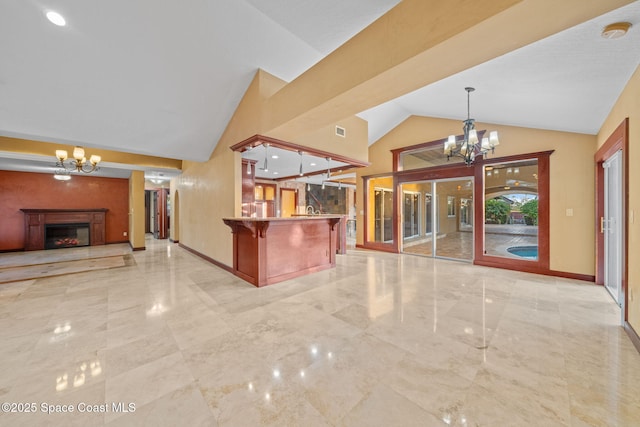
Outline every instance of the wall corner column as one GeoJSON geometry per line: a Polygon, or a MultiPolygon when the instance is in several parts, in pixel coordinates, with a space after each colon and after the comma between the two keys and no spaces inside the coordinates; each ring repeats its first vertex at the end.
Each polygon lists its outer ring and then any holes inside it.
{"type": "Polygon", "coordinates": [[[145,250],[145,203],[144,199],[145,193],[145,180],[143,171],[132,171],[129,181],[129,242],[133,250],[145,250]]]}

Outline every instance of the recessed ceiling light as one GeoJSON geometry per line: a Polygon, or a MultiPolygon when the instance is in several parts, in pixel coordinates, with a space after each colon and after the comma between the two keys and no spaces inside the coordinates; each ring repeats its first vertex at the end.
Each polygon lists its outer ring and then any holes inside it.
{"type": "Polygon", "coordinates": [[[316,163],[310,163],[310,166],[316,166],[316,163]]]}
{"type": "Polygon", "coordinates": [[[47,19],[54,24],[58,26],[64,26],[66,25],[66,21],[63,16],[58,13],[53,11],[50,11],[46,13],[46,15],[47,19]]]}
{"type": "Polygon", "coordinates": [[[615,39],[623,37],[628,31],[632,24],[625,22],[619,22],[613,23],[608,25],[603,29],[601,34],[603,38],[610,39],[615,39]]]}
{"type": "Polygon", "coordinates": [[[271,158],[273,159],[277,159],[280,157],[277,155],[272,155],[271,158]]]}

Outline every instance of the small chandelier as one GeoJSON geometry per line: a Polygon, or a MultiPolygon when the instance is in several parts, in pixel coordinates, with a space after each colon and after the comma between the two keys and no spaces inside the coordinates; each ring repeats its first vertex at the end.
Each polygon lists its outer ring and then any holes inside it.
{"type": "Polygon", "coordinates": [[[475,90],[473,87],[466,87],[467,94],[468,114],[467,118],[464,122],[463,129],[464,135],[463,140],[458,141],[455,135],[450,135],[444,145],[444,153],[448,160],[452,157],[457,156],[463,158],[464,162],[468,166],[474,163],[476,156],[485,154],[490,150],[493,154],[495,148],[499,143],[497,131],[491,131],[489,137],[483,137],[480,144],[478,138],[475,128],[475,119],[470,118],[470,93],[475,90]]]}
{"type": "Polygon", "coordinates": [[[76,172],[91,173],[98,170],[98,164],[101,160],[101,157],[97,155],[91,155],[89,161],[85,158],[85,153],[83,147],[75,146],[73,152],[73,159],[66,164],[64,163],[68,158],[67,150],[56,150],[56,156],[58,160],[55,166],[68,172],[76,172]]]}

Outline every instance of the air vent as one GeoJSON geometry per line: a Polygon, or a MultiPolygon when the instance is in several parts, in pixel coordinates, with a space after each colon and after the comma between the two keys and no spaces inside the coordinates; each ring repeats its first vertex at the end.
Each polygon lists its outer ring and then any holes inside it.
{"type": "Polygon", "coordinates": [[[342,127],[338,126],[336,126],[336,130],[335,131],[336,135],[342,137],[346,137],[346,129],[342,127]]]}

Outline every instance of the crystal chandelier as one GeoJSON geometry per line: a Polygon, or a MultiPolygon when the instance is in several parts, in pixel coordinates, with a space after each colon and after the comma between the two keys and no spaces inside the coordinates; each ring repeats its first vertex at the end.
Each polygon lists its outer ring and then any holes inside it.
{"type": "Polygon", "coordinates": [[[464,120],[463,131],[464,135],[462,140],[457,140],[455,135],[450,135],[444,145],[444,153],[447,157],[447,160],[454,156],[461,157],[467,166],[474,163],[476,156],[485,154],[490,150],[493,154],[495,148],[499,143],[497,131],[491,131],[488,137],[483,137],[481,142],[479,142],[477,133],[475,129],[475,119],[470,118],[470,93],[475,90],[473,87],[466,87],[467,95],[467,99],[468,115],[466,120],[464,120]]]}
{"type": "MultiPolygon", "coordinates": [[[[73,152],[73,158],[67,163],[64,162],[69,158],[66,150],[56,150],[56,159],[57,157],[56,167],[60,168],[60,173],[63,170],[67,172],[76,172],[91,173],[98,170],[98,165],[101,160],[101,157],[97,155],[91,155],[88,162],[85,157],[85,153],[83,147],[75,146],[73,152]]],[[[59,174],[64,176],[64,173],[59,174]]]]}

